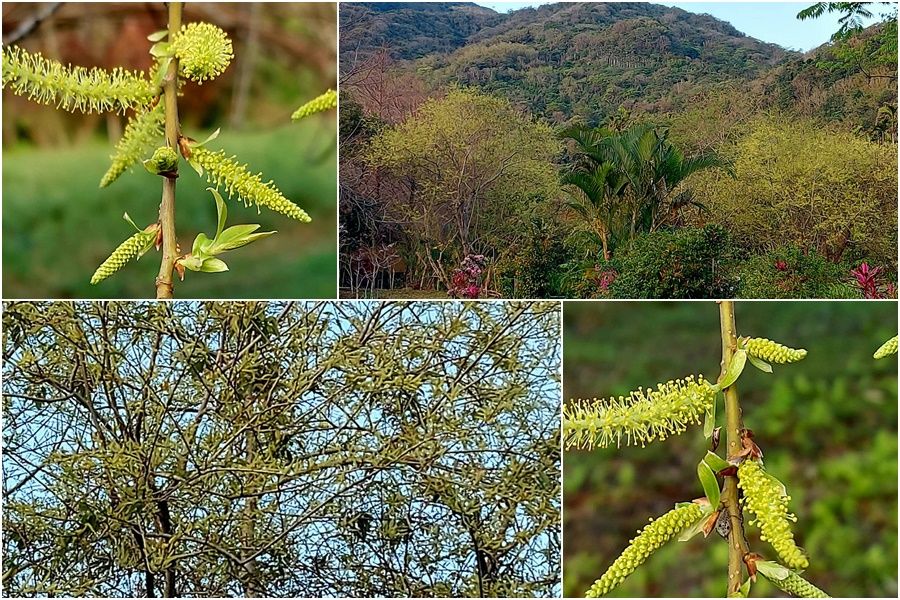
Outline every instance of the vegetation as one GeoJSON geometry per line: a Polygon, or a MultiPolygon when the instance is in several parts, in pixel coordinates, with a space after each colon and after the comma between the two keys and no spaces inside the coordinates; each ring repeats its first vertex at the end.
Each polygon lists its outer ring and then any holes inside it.
{"type": "Polygon", "coordinates": [[[202,597],[544,597],[560,594],[559,307],[552,303],[161,303],[17,303],[6,304],[3,314],[3,493],[3,588],[13,596],[202,597]]]}
{"type": "MultiPolygon", "coordinates": [[[[764,335],[810,350],[803,358],[762,339],[746,344],[749,357],[752,353],[771,363],[774,373],[765,373],[746,363],[737,385],[745,426],[753,430],[753,441],[764,451],[764,471],[785,483],[790,498],[786,508],[798,521],[770,520],[750,512],[751,500],[745,500],[744,528],[749,548],[770,561],[798,560],[790,545],[777,546],[762,530],[783,522],[809,563],[801,577],[836,597],[892,595],[896,586],[897,462],[897,374],[895,354],[876,360],[871,354],[885,340],[896,335],[896,305],[892,302],[736,302],[735,313],[739,334],[764,335]],[[791,364],[774,364],[774,360],[801,359],[791,364]]],[[[706,496],[693,472],[715,442],[699,434],[706,418],[700,409],[698,424],[690,424],[688,412],[678,412],[688,429],[661,442],[611,442],[611,447],[566,451],[564,463],[564,597],[581,596],[613,564],[650,515],[664,515],[678,502],[706,496]]],[[[565,397],[586,398],[602,393],[619,398],[638,386],[700,372],[715,377],[720,371],[720,319],[712,303],[680,302],[634,303],[610,302],[567,304],[565,322],[565,397]]],[[[729,545],[714,531],[679,543],[676,532],[609,594],[618,597],[723,597],[729,562],[729,545]]],[[[767,579],[764,572],[750,587],[750,597],[781,596],[778,584],[797,582],[767,579]]],[[[716,413],[721,430],[718,453],[730,457],[720,395],[716,413]]],[[[747,582],[747,569],[740,564],[739,584],[747,582]]],[[[789,585],[788,593],[799,596],[800,586],[789,585]]],[[[665,405],[653,405],[665,415],[665,405]]],[[[706,401],[700,396],[691,405],[706,401]]]]}
{"type": "MultiPolygon", "coordinates": [[[[310,222],[309,214],[284,196],[271,181],[265,182],[235,158],[222,151],[214,151],[205,146],[218,136],[218,129],[201,143],[183,133],[177,109],[187,81],[203,84],[217,78],[226,71],[234,58],[232,41],[218,26],[203,22],[183,23],[183,3],[169,3],[167,7],[167,28],[147,35],[149,53],[154,62],[149,70],[135,71],[118,68],[111,71],[67,65],[14,45],[3,49],[3,87],[13,93],[38,103],[81,113],[132,113],[106,174],[100,179],[100,187],[105,188],[138,163],[162,180],[162,199],[156,221],[140,227],[125,213],[124,218],[137,231],[116,247],[90,279],[92,285],[101,283],[133,259],[139,259],[155,246],[162,254],[155,285],[157,298],[173,297],[175,273],[184,280],[186,270],[219,274],[229,269],[220,255],[269,236],[275,231],[257,232],[258,223],[226,227],[227,208],[219,189],[229,198],[280,212],[302,223],[310,222]],[[188,253],[183,253],[178,243],[175,225],[175,190],[181,157],[215,188],[209,188],[218,216],[214,235],[197,234],[188,253]]],[[[316,112],[331,105],[315,105],[308,113],[316,112]]]]}
{"type": "Polygon", "coordinates": [[[869,29],[854,25],[868,8],[850,2],[844,28],[829,43],[803,56],[749,38],[713,17],[647,4],[568,3],[493,15],[455,5],[439,15],[434,7],[356,5],[341,14],[343,48],[345,109],[341,116],[341,283],[349,295],[380,294],[381,287],[419,294],[465,288],[470,296],[558,297],[895,297],[897,272],[897,228],[896,43],[889,38],[897,16],[891,10],[869,29]],[[405,30],[442,32],[447,45],[406,42],[389,27],[394,23],[405,30]],[[379,50],[360,34],[368,26],[379,28],[384,47],[379,50]],[[478,274],[463,265],[479,263],[478,274]]]}

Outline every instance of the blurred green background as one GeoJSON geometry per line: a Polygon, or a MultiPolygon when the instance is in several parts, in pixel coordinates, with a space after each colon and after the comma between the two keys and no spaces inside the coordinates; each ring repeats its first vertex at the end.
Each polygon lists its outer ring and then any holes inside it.
{"type": "MultiPolygon", "coordinates": [[[[298,106],[336,84],[336,4],[187,3],[184,21],[204,20],[224,28],[233,40],[235,59],[220,78],[202,85],[186,83],[179,107],[183,133],[200,141],[219,126],[223,133],[208,146],[236,156],[310,214],[314,222],[304,225],[273,212],[227,200],[230,224],[255,223],[279,233],[222,256],[231,271],[213,274],[187,272],[185,282],[176,284],[176,298],[322,298],[336,295],[336,115],[334,110],[294,124],[289,115],[298,106]]],[[[141,228],[156,221],[161,192],[161,180],[138,166],[105,189],[97,188],[125,122],[125,116],[74,115],[33,103],[3,91],[3,285],[5,298],[152,298],[160,254],[152,251],[94,287],[88,283],[95,268],[134,230],[121,217],[126,211],[141,228]]],[[[64,4],[17,44],[33,52],[77,65],[147,69],[150,62],[146,35],[166,26],[164,3],[64,4]]],[[[182,251],[187,253],[197,232],[215,233],[216,206],[205,181],[182,160],[177,187],[176,226],[182,251]]],[[[33,3],[3,3],[3,30],[5,35],[43,10],[33,3]]]]}
{"type": "MultiPolygon", "coordinates": [[[[794,365],[775,365],[773,374],[763,373],[748,365],[738,384],[745,426],[754,430],[769,470],[786,484],[798,522],[794,527],[797,541],[810,554],[809,580],[836,597],[897,597],[897,356],[875,361],[871,353],[897,331],[897,303],[870,302],[738,302],[735,309],[738,334],[765,337],[810,351],[806,359],[794,365]]],[[[615,559],[638,529],[679,502],[703,496],[695,468],[709,444],[697,425],[680,436],[646,446],[564,453],[564,596],[580,597],[615,559]]],[[[713,302],[567,302],[564,309],[564,397],[607,397],[693,373],[717,379],[721,348],[717,305],[713,302]]],[[[715,534],[704,540],[702,535],[684,543],[671,542],[658,551],[613,593],[622,597],[723,596],[728,557],[726,543],[715,534]]],[[[773,559],[775,551],[759,538],[755,526],[747,526],[751,549],[773,559]]],[[[752,587],[751,596],[782,596],[778,590],[760,578],[752,587]]]]}

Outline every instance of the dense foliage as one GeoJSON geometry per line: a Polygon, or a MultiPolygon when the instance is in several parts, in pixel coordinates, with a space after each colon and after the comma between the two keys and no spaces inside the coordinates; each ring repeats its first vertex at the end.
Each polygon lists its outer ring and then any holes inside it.
{"type": "Polygon", "coordinates": [[[342,113],[341,164],[342,285],[352,295],[385,293],[378,288],[406,288],[399,293],[438,294],[453,287],[450,280],[467,256],[485,256],[485,266],[470,287],[480,295],[527,297],[705,297],[729,293],[749,297],[893,297],[897,290],[897,225],[896,12],[887,5],[879,22],[867,28],[854,25],[861,12],[848,15],[848,27],[823,46],[803,55],[754,40],[715,18],[647,3],[561,3],[488,16],[479,8],[359,4],[341,15],[341,27],[356,36],[342,84],[350,112],[342,113]],[[414,31],[438,31],[450,36],[442,48],[390,35],[392,22],[414,31]],[[368,23],[384,35],[384,48],[368,44],[358,35],[368,23]],[[549,185],[540,157],[558,170],[558,185],[549,185]],[[558,153],[544,137],[553,128],[561,143],[558,153]],[[878,274],[878,285],[857,274],[861,268],[878,274]],[[453,222],[463,213],[474,235],[453,222]],[[488,145],[478,132],[489,133],[499,141],[488,145]],[[523,123],[542,134],[523,136],[523,123]]]}
{"type": "Polygon", "coordinates": [[[559,311],[550,303],[75,303],[7,303],[3,316],[4,453],[3,458],[3,588],[10,595],[221,597],[246,596],[310,597],[549,596],[559,594],[559,311]]]}

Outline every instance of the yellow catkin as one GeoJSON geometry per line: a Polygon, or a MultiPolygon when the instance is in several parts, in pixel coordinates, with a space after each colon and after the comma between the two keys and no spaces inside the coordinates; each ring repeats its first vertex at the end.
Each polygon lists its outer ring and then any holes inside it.
{"type": "Polygon", "coordinates": [[[589,449],[598,446],[641,444],[663,439],[684,432],[689,424],[699,424],[701,416],[709,410],[715,400],[715,389],[701,376],[696,380],[691,376],[686,378],[657,385],[656,389],[639,389],[626,397],[585,400],[573,400],[565,405],[563,411],[563,426],[567,448],[576,447],[589,449]]]}
{"type": "Polygon", "coordinates": [[[793,569],[805,569],[810,565],[807,558],[796,544],[790,526],[790,521],[796,521],[796,517],[789,512],[788,507],[790,496],[783,494],[783,487],[778,481],[766,474],[762,465],[757,460],[747,459],[738,466],[738,485],[743,491],[742,501],[749,512],[754,516],[761,533],[761,539],[772,545],[785,565],[793,569]]]}
{"type": "Polygon", "coordinates": [[[597,598],[605,595],[621,583],[656,550],[662,546],[677,534],[703,517],[703,510],[699,505],[691,503],[675,508],[655,520],[651,519],[649,524],[645,526],[607,570],[590,588],[586,593],[586,598],[597,598]]]}
{"type": "Polygon", "coordinates": [[[159,89],[139,72],[132,72],[119,68],[109,71],[97,68],[87,68],[76,66],[65,66],[58,62],[44,58],[40,53],[32,54],[16,46],[2,49],[2,83],[4,88],[9,87],[16,94],[38,103],[54,106],[68,111],[85,113],[114,111],[121,112],[149,104],[159,93],[159,89]]]}
{"type": "Polygon", "coordinates": [[[890,355],[896,354],[898,350],[898,336],[895,336],[888,340],[881,346],[878,349],[873,355],[875,359],[880,359],[890,355]]]}
{"type": "Polygon", "coordinates": [[[186,24],[174,38],[172,45],[172,51],[178,59],[181,72],[185,77],[199,83],[213,79],[226,70],[233,58],[232,42],[223,30],[211,24],[199,22],[186,24]]]}
{"type": "Polygon", "coordinates": [[[336,91],[329,89],[329,90],[312,100],[299,107],[292,115],[292,120],[298,120],[309,116],[316,113],[336,108],[338,99],[336,91]]]}
{"type": "Polygon", "coordinates": [[[797,362],[803,359],[807,354],[806,349],[794,349],[765,338],[747,338],[745,343],[748,354],[760,359],[775,363],[788,363],[797,362]]]}
{"type": "Polygon", "coordinates": [[[196,163],[206,170],[208,181],[216,187],[223,186],[229,196],[236,196],[243,202],[265,207],[288,216],[302,222],[310,222],[311,218],[305,211],[283,196],[272,182],[264,183],[258,174],[251,174],[244,165],[239,164],[234,157],[226,157],[224,151],[213,152],[201,146],[191,148],[190,161],[196,163]]]}

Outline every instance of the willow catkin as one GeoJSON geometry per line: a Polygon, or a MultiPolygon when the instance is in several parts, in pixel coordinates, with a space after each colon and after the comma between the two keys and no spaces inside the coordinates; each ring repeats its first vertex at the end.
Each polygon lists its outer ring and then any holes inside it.
{"type": "Polygon", "coordinates": [[[191,147],[189,160],[201,166],[207,173],[207,180],[216,187],[223,186],[229,196],[236,196],[243,202],[265,207],[288,216],[302,222],[310,222],[311,218],[305,211],[283,196],[272,182],[264,183],[258,174],[251,174],[245,166],[238,163],[234,157],[226,157],[224,151],[215,152],[200,146],[191,147]]]}
{"type": "Polygon", "coordinates": [[[898,336],[894,336],[879,347],[873,355],[875,359],[880,359],[890,355],[896,354],[898,350],[898,336]]]}
{"type": "Polygon", "coordinates": [[[805,569],[810,565],[807,558],[796,544],[790,526],[790,521],[796,521],[796,517],[788,511],[789,496],[784,494],[783,486],[775,479],[767,475],[762,465],[757,460],[747,459],[738,466],[738,485],[743,491],[742,501],[749,512],[755,516],[755,522],[761,531],[761,540],[769,542],[776,551],[784,564],[792,569],[805,569]]]}
{"type": "Polygon", "coordinates": [[[337,92],[330,89],[329,90],[299,107],[292,115],[292,120],[298,120],[309,116],[316,113],[336,108],[337,104],[337,92]]]}
{"type": "Polygon", "coordinates": [[[830,598],[829,595],[793,571],[789,571],[788,576],[783,579],[779,579],[772,577],[767,577],[768,580],[781,590],[795,597],[808,598],[830,598]]]}
{"type": "Polygon", "coordinates": [[[649,524],[644,527],[606,571],[590,588],[586,593],[586,598],[596,598],[605,595],[622,582],[655,551],[687,527],[697,522],[703,515],[703,509],[697,504],[690,503],[673,509],[655,520],[651,518],[649,524]]]}
{"type": "Polygon", "coordinates": [[[39,53],[32,54],[16,46],[2,48],[2,83],[4,88],[8,87],[16,94],[42,104],[51,105],[68,111],[85,113],[114,111],[122,112],[149,104],[159,93],[158,88],[140,73],[117,68],[111,71],[77,66],[65,66],[57,61],[46,59],[39,53]]]}
{"type": "Polygon", "coordinates": [[[745,346],[748,354],[757,358],[779,364],[797,362],[803,359],[807,354],[806,349],[794,349],[765,338],[749,338],[745,340],[745,346]]]}
{"type": "Polygon", "coordinates": [[[179,60],[179,67],[183,76],[198,83],[213,79],[226,70],[233,58],[232,42],[223,30],[209,23],[197,22],[184,25],[174,37],[171,48],[173,53],[179,60]]]}
{"type": "Polygon", "coordinates": [[[155,225],[136,233],[120,244],[112,253],[97,269],[89,282],[94,285],[105,279],[123,267],[127,262],[143,253],[154,243],[157,235],[157,226],[155,225]]]}
{"type": "Polygon", "coordinates": [[[686,378],[657,385],[656,389],[641,389],[631,392],[629,396],[608,399],[575,400],[565,405],[563,411],[563,425],[567,448],[576,447],[589,449],[595,446],[604,447],[613,444],[644,444],[682,433],[691,424],[699,424],[701,416],[712,407],[717,391],[701,376],[695,381],[692,375],[686,378]]]}
{"type": "Polygon", "coordinates": [[[129,168],[140,161],[148,149],[162,140],[165,115],[164,102],[158,102],[153,108],[137,112],[129,121],[122,137],[116,145],[115,152],[111,157],[111,165],[99,183],[101,188],[107,187],[116,180],[129,168]]]}

